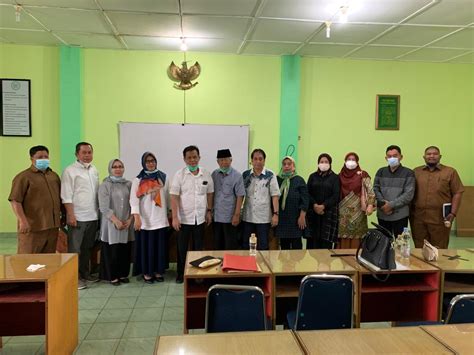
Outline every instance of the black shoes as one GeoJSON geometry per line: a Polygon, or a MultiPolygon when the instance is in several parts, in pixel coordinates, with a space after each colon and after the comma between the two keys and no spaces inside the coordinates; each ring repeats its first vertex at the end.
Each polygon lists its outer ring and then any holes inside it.
{"type": "Polygon", "coordinates": [[[153,284],[154,282],[154,278],[146,278],[144,274],[143,277],[143,279],[145,283],[149,284],[153,284]]]}
{"type": "Polygon", "coordinates": [[[161,276],[155,276],[155,281],[158,282],[164,282],[164,277],[160,275],[161,276]]]}
{"type": "Polygon", "coordinates": [[[120,278],[120,282],[126,284],[130,282],[128,278],[129,277],[123,277],[125,278],[120,278]]]}
{"type": "Polygon", "coordinates": [[[184,282],[183,277],[184,276],[177,276],[176,281],[177,284],[182,284],[184,282]]]}

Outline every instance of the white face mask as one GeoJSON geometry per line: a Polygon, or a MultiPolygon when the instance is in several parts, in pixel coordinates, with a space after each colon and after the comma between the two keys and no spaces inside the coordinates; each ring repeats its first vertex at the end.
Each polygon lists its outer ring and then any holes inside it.
{"type": "Polygon", "coordinates": [[[351,170],[355,169],[358,165],[359,164],[355,161],[353,160],[349,160],[345,162],[345,165],[347,169],[351,170]]]}
{"type": "Polygon", "coordinates": [[[319,163],[318,166],[319,170],[323,172],[325,172],[329,170],[330,168],[330,164],[326,163],[319,163]]]}

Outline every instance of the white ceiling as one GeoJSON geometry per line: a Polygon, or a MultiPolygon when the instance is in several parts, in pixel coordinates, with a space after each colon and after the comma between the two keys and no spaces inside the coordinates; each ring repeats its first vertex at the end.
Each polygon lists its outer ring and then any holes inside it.
{"type": "Polygon", "coordinates": [[[305,56],[389,60],[465,63],[474,63],[474,0],[0,0],[0,42],[22,44],[57,45],[70,45],[88,48],[105,48],[131,50],[180,50],[181,37],[185,37],[190,51],[199,51],[256,55],[274,55],[297,54],[305,56]],[[348,6],[348,23],[341,23],[340,16],[340,6],[348,6]],[[331,22],[331,37],[326,39],[326,22],[331,22]],[[20,22],[16,21],[16,6],[20,4],[20,22]]]}

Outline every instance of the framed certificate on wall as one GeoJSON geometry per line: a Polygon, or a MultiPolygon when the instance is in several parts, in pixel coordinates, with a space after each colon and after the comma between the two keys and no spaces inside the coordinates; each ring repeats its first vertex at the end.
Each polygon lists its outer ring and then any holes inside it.
{"type": "Polygon", "coordinates": [[[31,137],[31,81],[28,79],[0,79],[1,86],[0,107],[1,105],[0,118],[0,135],[5,136],[31,137]]]}
{"type": "Polygon", "coordinates": [[[399,130],[400,110],[400,95],[376,95],[376,130],[399,130]]]}

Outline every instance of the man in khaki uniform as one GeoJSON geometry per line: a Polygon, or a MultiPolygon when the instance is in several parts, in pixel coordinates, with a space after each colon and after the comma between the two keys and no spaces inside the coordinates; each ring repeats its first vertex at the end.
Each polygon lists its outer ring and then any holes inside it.
{"type": "Polygon", "coordinates": [[[29,168],[21,172],[13,179],[11,192],[9,198],[10,203],[18,221],[18,254],[44,253],[55,253],[58,231],[60,224],[60,212],[61,208],[60,195],[60,179],[58,175],[49,168],[49,152],[47,147],[43,146],[35,146],[30,149],[30,158],[32,163],[29,168]]]}
{"type": "Polygon", "coordinates": [[[426,165],[418,167],[414,169],[416,184],[415,196],[413,201],[410,219],[414,242],[416,248],[421,248],[425,239],[435,246],[442,249],[448,248],[449,241],[450,227],[460,206],[462,194],[464,192],[464,188],[457,171],[453,168],[440,164],[441,155],[438,147],[431,146],[425,149],[424,158],[426,165]],[[452,203],[451,212],[444,220],[443,215],[443,203],[452,203]]]}

